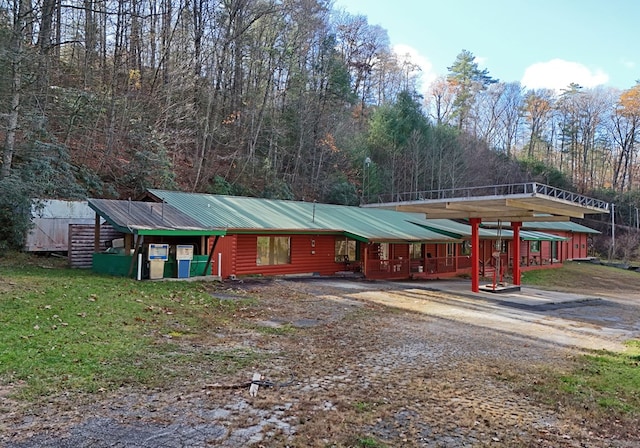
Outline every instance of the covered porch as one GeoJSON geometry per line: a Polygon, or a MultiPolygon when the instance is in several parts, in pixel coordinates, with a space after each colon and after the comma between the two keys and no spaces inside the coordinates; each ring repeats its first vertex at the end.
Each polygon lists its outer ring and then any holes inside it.
{"type": "MultiPolygon", "coordinates": [[[[399,211],[424,213],[427,219],[445,218],[450,219],[468,219],[471,226],[471,266],[472,292],[479,292],[482,257],[480,249],[480,225],[483,219],[510,221],[514,239],[512,261],[513,284],[520,287],[521,261],[528,267],[532,266],[533,257],[522,259],[520,243],[521,239],[520,232],[523,221],[534,221],[569,220],[570,217],[583,218],[585,214],[609,213],[609,203],[539,183],[521,183],[518,184],[499,185],[402,193],[391,196],[380,196],[377,203],[364,204],[363,207],[377,207],[393,209],[399,211]]],[[[491,252],[498,264],[502,264],[500,250],[491,252]]],[[[508,258],[505,264],[509,265],[508,258]]]]}

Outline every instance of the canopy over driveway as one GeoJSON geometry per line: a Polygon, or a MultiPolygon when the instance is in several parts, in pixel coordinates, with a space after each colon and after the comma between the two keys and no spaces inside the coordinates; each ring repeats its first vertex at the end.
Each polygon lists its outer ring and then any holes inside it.
{"type": "MultiPolygon", "coordinates": [[[[404,193],[378,197],[376,203],[363,204],[363,207],[377,207],[393,209],[399,211],[425,213],[427,218],[469,219],[472,226],[471,253],[472,261],[472,292],[479,292],[479,225],[483,219],[510,221],[513,229],[513,237],[517,242],[520,238],[520,228],[523,221],[536,221],[569,220],[570,217],[583,218],[585,214],[609,213],[609,203],[539,183],[520,183],[515,184],[486,186],[404,193]]],[[[520,286],[520,269],[518,264],[514,263],[513,275],[515,284],[520,286]]],[[[514,244],[514,259],[519,259],[519,244],[514,244]]]]}

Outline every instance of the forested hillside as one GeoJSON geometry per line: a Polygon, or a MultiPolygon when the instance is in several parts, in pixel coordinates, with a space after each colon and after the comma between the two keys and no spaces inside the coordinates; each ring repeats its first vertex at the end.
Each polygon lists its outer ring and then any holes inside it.
{"type": "Polygon", "coordinates": [[[0,240],[14,241],[23,229],[15,219],[31,198],[135,197],[149,187],[353,204],[377,194],[535,180],[618,202],[619,220],[635,227],[640,204],[637,144],[640,119],[640,84],[626,90],[586,89],[572,83],[563,92],[526,90],[516,81],[492,79],[489,70],[480,68],[469,50],[452,56],[448,74],[429,86],[421,86],[419,69],[409,58],[392,53],[385,29],[368,23],[367,18],[333,10],[329,0],[0,0],[0,203],[0,240]]]}

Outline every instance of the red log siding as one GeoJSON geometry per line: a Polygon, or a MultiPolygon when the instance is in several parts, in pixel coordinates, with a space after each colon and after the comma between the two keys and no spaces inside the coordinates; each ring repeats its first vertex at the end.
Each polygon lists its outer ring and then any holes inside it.
{"type": "Polygon", "coordinates": [[[344,263],[335,263],[335,236],[320,235],[277,235],[290,238],[291,263],[279,265],[257,265],[257,239],[259,235],[228,235],[218,241],[213,258],[214,262],[212,272],[217,276],[217,267],[218,253],[222,253],[222,278],[227,278],[232,275],[240,276],[245,275],[262,275],[267,276],[312,273],[318,273],[322,275],[331,275],[344,269],[344,263]]]}
{"type": "Polygon", "coordinates": [[[436,244],[425,244],[424,256],[427,258],[433,258],[438,257],[438,245],[436,244]]]}
{"type": "Polygon", "coordinates": [[[562,260],[565,261],[563,260],[571,259],[570,253],[570,249],[572,245],[572,240],[568,240],[561,243],[562,260]]]}
{"type": "Polygon", "coordinates": [[[541,241],[540,244],[539,259],[540,263],[544,263],[549,261],[551,258],[551,241],[541,241]]]}
{"type": "MultiPolygon", "coordinates": [[[[218,253],[222,254],[221,278],[227,278],[231,276],[256,275],[272,276],[283,275],[317,273],[321,275],[331,275],[347,269],[344,263],[335,263],[335,236],[321,235],[279,235],[291,238],[291,264],[264,266],[257,265],[257,235],[228,235],[219,239],[212,260],[212,275],[218,275],[218,253]]],[[[456,255],[452,258],[447,258],[447,245],[442,243],[426,243],[423,248],[423,260],[410,262],[408,244],[389,244],[389,258],[394,261],[394,269],[383,270],[380,261],[379,244],[361,244],[361,259],[368,258],[363,264],[366,269],[365,276],[369,278],[408,278],[421,263],[426,278],[450,276],[470,271],[470,257],[461,255],[462,244],[456,244],[456,255]],[[399,271],[397,265],[402,265],[399,271]]],[[[542,240],[540,252],[529,252],[529,241],[521,241],[521,262],[529,269],[545,267],[558,267],[565,259],[587,257],[587,234],[570,234],[559,231],[553,234],[573,239],[563,242],[558,242],[556,258],[559,262],[552,262],[552,242],[542,240]],[[537,257],[537,264],[532,264],[533,254],[537,257]]],[[[481,240],[480,245],[480,259],[490,271],[494,261],[492,256],[495,246],[495,240],[481,240]]],[[[509,254],[503,254],[501,258],[503,269],[509,271],[512,264],[512,241],[509,241],[509,254]]],[[[210,238],[210,248],[215,238],[210,238]]]]}
{"type": "Polygon", "coordinates": [[[409,258],[409,245],[407,244],[392,244],[391,246],[390,244],[391,250],[390,249],[391,254],[392,259],[404,259],[408,260],[409,258]]]}
{"type": "Polygon", "coordinates": [[[532,250],[532,241],[520,241],[520,254],[521,258],[520,263],[525,266],[542,264],[544,260],[551,260],[551,242],[547,241],[541,241],[539,244],[541,250],[535,251],[532,250]]]}
{"type": "Polygon", "coordinates": [[[425,244],[424,249],[424,259],[425,257],[424,272],[427,274],[432,274],[437,272],[437,263],[436,259],[438,256],[438,245],[431,243],[429,244],[425,244]]]}
{"type": "MultiPolygon", "coordinates": [[[[559,231],[546,231],[544,232],[570,239],[568,240],[555,243],[557,248],[557,252],[554,259],[560,262],[576,258],[583,258],[588,256],[588,234],[580,233],[574,233],[559,231]]],[[[543,264],[551,261],[553,257],[552,247],[554,243],[547,241],[541,241],[541,249],[539,253],[529,251],[529,241],[521,241],[521,257],[530,265],[535,255],[543,264]]]]}
{"type": "MultiPolygon", "coordinates": [[[[228,235],[219,237],[212,256],[211,271],[211,275],[217,275],[219,271],[223,279],[236,274],[235,272],[237,247],[237,235],[228,235]]],[[[209,238],[209,253],[211,253],[215,237],[209,238]]]]}
{"type": "Polygon", "coordinates": [[[494,250],[495,240],[481,240],[480,243],[481,250],[479,259],[481,263],[491,263],[493,257],[492,255],[494,250]]]}
{"type": "Polygon", "coordinates": [[[588,251],[588,235],[580,233],[575,233],[571,235],[573,239],[569,242],[570,248],[569,246],[568,258],[572,259],[575,258],[583,258],[587,257],[588,251]]]}
{"type": "Polygon", "coordinates": [[[569,259],[576,258],[572,255],[574,251],[572,250],[574,237],[575,238],[579,236],[568,232],[555,232],[554,234],[564,237],[569,238],[567,241],[560,242],[558,245],[559,256],[557,257],[560,261],[564,261],[569,259]]]}

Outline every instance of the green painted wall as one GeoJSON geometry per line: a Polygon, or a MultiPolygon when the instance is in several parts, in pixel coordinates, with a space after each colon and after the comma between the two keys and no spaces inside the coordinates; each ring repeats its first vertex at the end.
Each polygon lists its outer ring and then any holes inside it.
{"type": "MultiPolygon", "coordinates": [[[[129,271],[132,257],[120,254],[94,253],[93,258],[92,270],[97,273],[118,276],[127,276],[129,271]]],[[[206,255],[194,255],[194,259],[191,261],[190,272],[190,277],[206,275],[211,275],[211,265],[209,266],[207,274],[202,274],[208,258],[206,255]]],[[[177,277],[177,264],[175,260],[165,261],[164,272],[164,278],[173,278],[177,277]]],[[[135,278],[137,271],[137,261],[134,265],[131,278],[135,278]]]]}
{"type": "MultiPolygon", "coordinates": [[[[103,253],[93,253],[93,257],[92,268],[93,272],[117,276],[127,277],[130,266],[132,257],[127,255],[103,253]]],[[[137,263],[135,263],[131,277],[135,278],[137,270],[137,263]]]]}
{"type": "MultiPolygon", "coordinates": [[[[211,275],[211,264],[208,268],[208,272],[205,274],[203,273],[208,257],[207,255],[194,255],[190,267],[190,277],[207,275],[211,275]]],[[[177,264],[176,260],[169,259],[171,260],[165,262],[164,275],[165,278],[177,278],[177,264]]]]}

